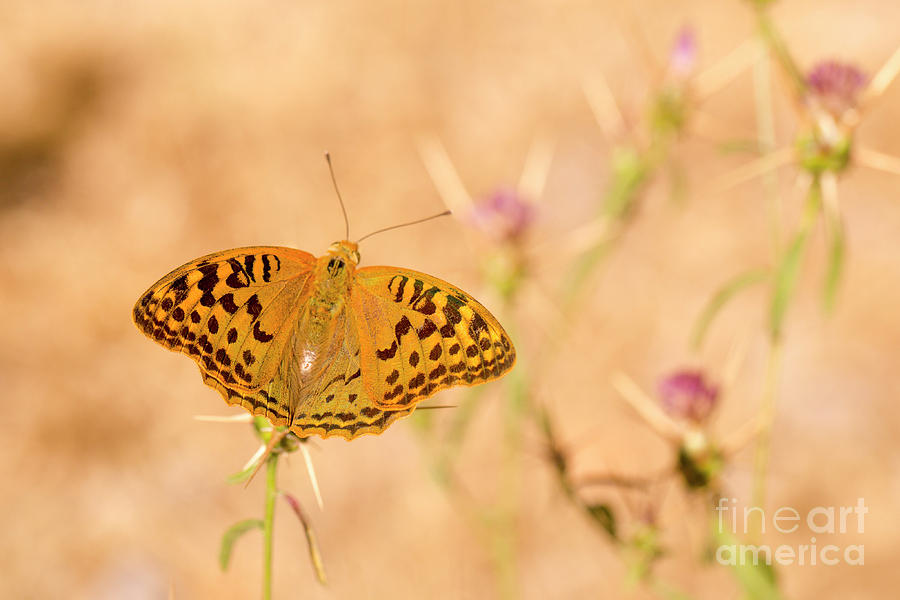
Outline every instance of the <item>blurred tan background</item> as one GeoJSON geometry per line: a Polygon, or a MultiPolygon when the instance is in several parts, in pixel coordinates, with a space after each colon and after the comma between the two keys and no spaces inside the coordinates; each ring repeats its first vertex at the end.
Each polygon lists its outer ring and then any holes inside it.
{"type": "MultiPolygon", "coordinates": [[[[624,12],[619,2],[189,2],[16,2],[0,1],[0,380],[4,385],[0,511],[0,596],[7,598],[149,598],[258,597],[262,543],[256,533],[239,540],[227,574],[216,565],[220,535],[230,523],[262,513],[262,481],[245,490],[225,483],[257,447],[247,426],[197,423],[196,414],[232,414],[215,391],[203,386],[193,363],[150,342],[130,323],[131,306],[145,288],[178,264],[215,250],[255,244],[291,245],[319,254],[344,231],[322,154],[331,150],[351,221],[351,236],[439,211],[443,206],[418,153],[420,135],[440,138],[470,192],[477,198],[517,181],[530,145],[539,134],[557,140],[533,242],[539,280],[552,289],[570,258],[556,251],[568,233],[593,214],[608,175],[611,144],[598,127],[582,91],[584,77],[602,72],[627,113],[638,119],[651,79],[636,32],[663,63],[680,26],[696,30],[703,69],[753,35],[752,18],[743,2],[640,0],[624,12]]],[[[834,315],[823,315],[818,294],[826,252],[816,237],[789,322],[770,477],[769,504],[798,507],[867,503],[865,566],[795,567],[781,570],[784,593],[790,598],[877,598],[893,587],[900,544],[900,427],[898,353],[900,346],[900,177],[859,169],[841,178],[841,197],[850,241],[846,276],[834,315]]],[[[715,425],[726,434],[755,414],[766,355],[763,290],[745,295],[722,315],[702,356],[691,356],[686,344],[694,317],[717,284],[746,267],[769,260],[768,222],[758,181],[716,196],[700,194],[704,182],[741,164],[748,157],[724,155],[704,140],[686,140],[677,151],[692,187],[685,203],[671,203],[665,185],[652,185],[640,215],[596,281],[570,347],[540,398],[550,406],[565,440],[579,448],[573,467],[641,473],[669,465],[672,452],[619,400],[608,381],[620,369],[649,389],[662,372],[690,363],[718,369],[736,338],[748,341],[748,357],[715,425]]],[[[489,546],[429,474],[427,446],[407,418],[376,438],[318,440],[313,454],[326,504],[318,511],[299,454],[282,470],[281,485],[304,501],[319,537],[331,586],[316,585],[299,525],[281,504],[275,538],[275,598],[493,598],[499,594],[489,546]]],[[[624,584],[625,567],[604,536],[563,500],[532,432],[526,431],[519,502],[517,594],[524,598],[646,598],[650,592],[624,584]]],[[[804,68],[824,57],[850,60],[871,74],[899,45],[900,4],[889,0],[859,2],[784,0],[773,13],[804,68]]],[[[403,265],[447,279],[498,307],[480,282],[478,248],[460,220],[444,219],[366,240],[362,263],[403,265]]],[[[690,524],[697,508],[673,493],[662,511],[673,553],[658,565],[663,576],[697,598],[738,598],[738,590],[726,569],[698,565],[703,522],[690,524]]],[[[458,458],[458,473],[475,500],[492,503],[502,454],[501,387],[488,390],[458,458]]],[[[755,136],[752,76],[748,71],[711,97],[704,107],[743,140],[755,136]]],[[[900,85],[894,85],[865,119],[858,136],[873,148],[900,156],[900,85]]],[[[776,127],[781,144],[789,143],[796,122],[782,83],[776,80],[776,127]]],[[[753,454],[745,450],[728,470],[724,481],[737,497],[747,495],[753,454]]],[[[519,322],[541,319],[541,312],[524,301],[519,322]]],[[[524,331],[519,352],[533,352],[534,332],[524,331]]],[[[794,174],[788,167],[778,181],[790,191],[794,174]]],[[[458,403],[463,394],[452,389],[440,401],[458,403]]]]}

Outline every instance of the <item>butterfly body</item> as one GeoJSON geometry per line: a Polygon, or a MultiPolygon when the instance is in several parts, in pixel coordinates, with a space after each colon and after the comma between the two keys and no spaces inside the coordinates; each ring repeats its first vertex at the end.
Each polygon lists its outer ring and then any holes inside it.
{"type": "Polygon", "coordinates": [[[138,328],[167,348],[187,354],[197,362],[205,383],[218,390],[229,404],[239,404],[254,414],[265,416],[278,426],[289,426],[298,435],[342,436],[350,440],[364,433],[380,433],[396,419],[410,413],[420,401],[449,386],[478,384],[497,378],[513,367],[516,352],[500,324],[482,305],[454,286],[432,276],[396,267],[358,267],[359,255],[356,243],[343,240],[332,245],[319,259],[295,248],[253,247],[223,251],[189,262],[152,285],[134,306],[133,317],[138,328]]]}
{"type": "Polygon", "coordinates": [[[293,356],[298,358],[297,364],[288,365],[288,369],[297,370],[293,375],[297,392],[293,395],[291,405],[292,413],[302,401],[305,393],[315,393],[314,384],[322,375],[330,360],[343,342],[344,333],[338,325],[346,318],[347,303],[352,289],[354,269],[359,254],[354,261],[355,244],[346,241],[333,244],[328,253],[317,259],[309,285],[313,286],[308,303],[300,314],[296,324],[296,331],[303,334],[293,336],[293,356]]]}

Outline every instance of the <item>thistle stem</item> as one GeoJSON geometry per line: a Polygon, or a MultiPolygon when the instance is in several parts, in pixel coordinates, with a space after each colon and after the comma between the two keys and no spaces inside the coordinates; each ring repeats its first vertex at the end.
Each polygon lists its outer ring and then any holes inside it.
{"type": "Polygon", "coordinates": [[[764,392],[759,417],[759,426],[755,456],[752,498],[751,506],[764,507],[766,489],[766,476],[768,469],[770,454],[771,433],[774,420],[777,391],[782,352],[782,342],[778,339],[773,339],[768,360],[764,392]]]}
{"type": "Polygon", "coordinates": [[[276,481],[278,454],[273,453],[267,459],[266,469],[265,509],[264,520],[263,589],[262,600],[271,600],[272,594],[272,570],[273,536],[275,501],[277,497],[277,490],[276,481]]]}
{"type": "Polygon", "coordinates": [[[776,59],[794,86],[796,92],[801,95],[806,87],[806,80],[799,67],[790,53],[784,40],[768,13],[762,8],[757,8],[756,12],[757,24],[760,36],[770,49],[776,59]]]}
{"type": "MultiPolygon", "coordinates": [[[[771,71],[769,61],[763,60],[757,62],[753,67],[754,83],[754,93],[757,122],[757,141],[761,156],[769,156],[776,148],[775,120],[772,100],[771,71]]],[[[762,175],[766,194],[769,199],[769,215],[772,233],[773,251],[773,257],[777,258],[781,252],[783,229],[781,221],[781,200],[778,188],[778,179],[773,168],[762,175]]],[[[789,155],[793,160],[793,151],[789,155]]]]}

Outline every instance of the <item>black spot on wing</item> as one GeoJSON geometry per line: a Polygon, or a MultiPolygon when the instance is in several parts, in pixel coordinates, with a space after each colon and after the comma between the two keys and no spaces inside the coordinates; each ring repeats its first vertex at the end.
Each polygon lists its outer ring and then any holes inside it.
{"type": "Polygon", "coordinates": [[[397,342],[393,341],[391,347],[381,350],[376,350],[376,356],[381,360],[386,361],[392,359],[396,354],[398,347],[397,342]]]}
{"type": "Polygon", "coordinates": [[[247,287],[249,284],[249,278],[245,272],[242,264],[234,257],[228,259],[228,264],[232,267],[232,272],[226,279],[226,284],[232,288],[238,288],[247,287]]]}
{"type": "Polygon", "coordinates": [[[262,255],[263,269],[263,282],[270,282],[271,272],[271,265],[268,253],[262,255]]]}
{"type": "Polygon", "coordinates": [[[255,261],[255,257],[253,254],[249,254],[244,257],[244,270],[246,274],[251,281],[255,282],[255,277],[253,273],[253,266],[255,261]]]}
{"type": "MultiPolygon", "coordinates": [[[[177,292],[180,291],[185,291],[188,289],[187,282],[187,276],[186,274],[179,277],[172,282],[171,287],[172,290],[177,292]]],[[[147,295],[150,296],[150,294],[147,295]]]]}
{"type": "Polygon", "coordinates": [[[416,279],[413,285],[413,293],[409,301],[409,305],[411,306],[418,300],[421,295],[422,291],[424,287],[424,283],[420,280],[416,279]]]}
{"type": "MultiPolygon", "coordinates": [[[[407,276],[400,276],[400,281],[397,288],[394,300],[396,303],[402,302],[405,286],[408,280],[407,276]]],[[[393,277],[391,281],[393,283],[393,277]]],[[[390,284],[389,289],[390,291],[390,284]]]]}
{"type": "Polygon", "coordinates": [[[418,373],[415,377],[410,380],[408,384],[408,389],[412,390],[425,384],[425,377],[424,373],[418,373]]]}
{"type": "Polygon", "coordinates": [[[248,300],[246,304],[247,311],[251,316],[254,321],[259,317],[262,312],[263,308],[260,302],[257,294],[253,294],[248,300]]]}
{"type": "Polygon", "coordinates": [[[437,329],[436,325],[430,319],[426,318],[421,328],[417,332],[418,337],[420,340],[424,340],[433,334],[437,329]]]}
{"type": "Polygon", "coordinates": [[[231,293],[229,293],[224,295],[220,298],[219,302],[222,306],[224,310],[230,314],[234,314],[239,308],[234,299],[234,295],[231,293]]]}
{"type": "Polygon", "coordinates": [[[385,394],[383,400],[388,401],[392,400],[400,395],[403,391],[403,384],[398,384],[392,391],[385,394]]]}
{"type": "Polygon", "coordinates": [[[211,292],[219,281],[219,278],[217,273],[218,267],[214,264],[209,264],[199,268],[199,270],[204,276],[197,282],[197,288],[205,292],[211,292]]]}
{"type": "Polygon", "coordinates": [[[437,287],[432,287],[422,295],[417,302],[410,302],[411,307],[419,313],[427,315],[431,315],[435,313],[437,309],[436,305],[433,301],[434,295],[440,291],[437,287]]]}
{"type": "Polygon", "coordinates": [[[460,323],[462,320],[462,316],[458,308],[460,304],[456,298],[452,296],[447,296],[447,303],[442,309],[448,323],[455,325],[460,323]]]}
{"type": "Polygon", "coordinates": [[[469,324],[469,331],[470,337],[474,340],[479,340],[481,331],[486,331],[488,328],[487,324],[481,316],[481,315],[475,312],[472,319],[469,324]]]}
{"type": "Polygon", "coordinates": [[[230,366],[231,361],[227,354],[225,350],[220,347],[216,352],[215,357],[218,362],[225,366],[230,366]]]}
{"type": "Polygon", "coordinates": [[[409,332],[412,326],[408,318],[404,315],[398,322],[395,327],[395,335],[398,342],[402,342],[401,341],[402,336],[409,332]]]}
{"type": "Polygon", "coordinates": [[[266,332],[261,329],[259,321],[255,321],[253,329],[253,336],[256,341],[265,343],[270,341],[274,338],[274,334],[270,334],[266,332]]]}

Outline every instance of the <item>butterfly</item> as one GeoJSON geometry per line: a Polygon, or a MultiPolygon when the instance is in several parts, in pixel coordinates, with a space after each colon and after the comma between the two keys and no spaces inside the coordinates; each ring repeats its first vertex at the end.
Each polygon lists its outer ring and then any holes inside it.
{"type": "Polygon", "coordinates": [[[298,436],[340,436],[350,440],[364,434],[379,434],[396,420],[411,413],[419,402],[452,385],[477,385],[501,377],[512,368],[517,355],[508,335],[490,312],[464,291],[435,277],[408,269],[380,266],[357,268],[360,258],[357,242],[344,241],[333,243],[322,257],[289,247],[257,246],[220,251],[186,263],[152,285],[135,304],[132,317],[139,330],[166,348],[186,354],[198,364],[204,383],[219,391],[229,405],[240,405],[252,414],[264,416],[275,426],[288,428],[298,436]]]}

